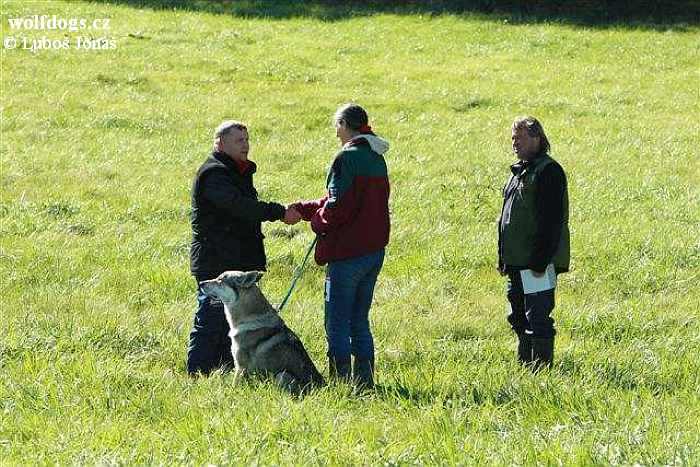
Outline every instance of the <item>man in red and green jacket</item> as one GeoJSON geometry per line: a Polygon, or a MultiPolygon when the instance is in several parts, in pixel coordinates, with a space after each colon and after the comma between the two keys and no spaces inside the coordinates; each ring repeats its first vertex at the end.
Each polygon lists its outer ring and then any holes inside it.
{"type": "Polygon", "coordinates": [[[381,154],[375,151],[389,149],[378,142],[383,140],[371,134],[363,134],[348,142],[336,156],[327,177],[327,195],[320,199],[298,203],[293,206],[301,213],[303,219],[311,222],[311,228],[319,237],[315,253],[316,262],[321,266],[333,261],[356,257],[379,250],[388,244],[390,227],[388,200],[390,190],[386,164],[381,154]]]}
{"type": "Polygon", "coordinates": [[[352,367],[353,379],[359,386],[373,387],[374,347],[368,319],[375,283],[384,260],[384,249],[389,240],[390,220],[388,203],[390,190],[386,163],[383,157],[390,145],[374,134],[369,126],[366,112],[357,104],[347,104],[336,111],[336,134],[343,146],[335,157],[327,178],[327,195],[320,199],[298,203],[292,206],[311,224],[312,230],[319,236],[314,258],[319,265],[327,265],[325,296],[325,325],[327,337],[330,375],[343,379],[350,379],[351,355],[355,357],[352,367]]]}

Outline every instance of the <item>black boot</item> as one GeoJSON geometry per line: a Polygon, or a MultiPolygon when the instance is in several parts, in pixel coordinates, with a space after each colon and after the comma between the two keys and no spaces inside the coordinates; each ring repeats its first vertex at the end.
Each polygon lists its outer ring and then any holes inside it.
{"type": "Polygon", "coordinates": [[[373,374],[374,368],[374,358],[359,358],[355,357],[353,363],[353,380],[355,385],[358,390],[372,389],[374,386],[373,374]]]}
{"type": "Polygon", "coordinates": [[[344,382],[349,383],[351,378],[351,359],[349,356],[344,358],[337,358],[333,356],[329,356],[329,378],[332,380],[338,380],[344,382]]]}
{"type": "Polygon", "coordinates": [[[541,338],[539,337],[532,337],[532,341],[533,371],[538,371],[546,367],[551,368],[553,363],[554,337],[541,338]]]}
{"type": "Polygon", "coordinates": [[[533,361],[532,352],[532,335],[528,333],[524,332],[518,334],[518,346],[517,353],[518,361],[522,364],[528,364],[533,361]]]}

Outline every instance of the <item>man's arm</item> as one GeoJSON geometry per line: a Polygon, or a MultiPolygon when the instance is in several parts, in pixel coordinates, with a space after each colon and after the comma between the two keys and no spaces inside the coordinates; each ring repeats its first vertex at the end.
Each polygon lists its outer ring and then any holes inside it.
{"type": "Polygon", "coordinates": [[[202,195],[207,200],[213,204],[219,209],[233,217],[249,220],[255,222],[281,220],[284,216],[286,211],[285,207],[277,203],[260,201],[245,197],[226,174],[217,171],[213,171],[206,175],[203,181],[202,195]]]}
{"type": "Polygon", "coordinates": [[[359,208],[359,201],[356,197],[352,187],[354,179],[354,174],[352,168],[341,152],[334,161],[329,175],[328,184],[328,194],[327,199],[320,209],[313,215],[310,221],[312,229],[316,234],[324,234],[336,229],[347,223],[355,217],[359,208]]]}
{"type": "Polygon", "coordinates": [[[328,193],[323,198],[295,203],[291,206],[299,212],[304,220],[311,222],[312,230],[318,234],[323,234],[344,224],[356,214],[356,202],[350,189],[353,179],[351,169],[344,160],[341,153],[335,158],[328,177],[328,193]]]}
{"type": "Polygon", "coordinates": [[[536,272],[544,272],[547,266],[551,261],[559,245],[564,215],[563,201],[567,183],[565,174],[558,164],[552,163],[545,167],[538,178],[538,182],[536,195],[537,229],[533,253],[530,259],[529,268],[536,272]]]}
{"type": "Polygon", "coordinates": [[[501,275],[505,275],[505,264],[503,263],[502,252],[503,254],[502,247],[501,224],[505,205],[506,195],[506,191],[509,185],[510,185],[511,179],[509,179],[501,190],[501,205],[502,203],[501,212],[497,221],[497,232],[498,234],[497,239],[498,261],[497,270],[501,275]]]}
{"type": "Polygon", "coordinates": [[[310,221],[311,219],[316,213],[325,203],[328,198],[327,195],[319,199],[313,200],[302,201],[295,203],[290,206],[298,211],[301,215],[303,220],[310,221]]]}

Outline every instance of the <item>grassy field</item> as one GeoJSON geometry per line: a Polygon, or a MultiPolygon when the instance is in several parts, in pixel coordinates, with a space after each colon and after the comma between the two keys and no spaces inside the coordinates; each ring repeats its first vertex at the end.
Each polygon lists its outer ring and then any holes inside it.
{"type": "MultiPolygon", "coordinates": [[[[700,241],[700,140],[700,28],[691,24],[653,27],[587,26],[560,22],[514,23],[486,15],[381,13],[365,15],[279,17],[155,9],[87,2],[2,1],[2,37],[70,40],[69,50],[2,49],[2,111],[0,235],[0,464],[534,464],[700,464],[700,241]],[[387,157],[392,185],[393,231],[372,314],[380,389],[359,398],[344,386],[331,386],[298,401],[259,381],[233,387],[230,374],[192,381],[184,372],[185,348],[195,306],[194,283],[188,272],[189,192],[194,172],[210,150],[212,129],[224,118],[239,118],[251,126],[252,158],[260,167],[255,181],[263,199],[290,202],[323,194],[326,170],[338,145],[329,119],[337,106],[353,99],[368,108],[373,128],[393,144],[387,157]],[[515,340],[505,321],[505,283],[494,269],[500,192],[512,160],[509,124],[521,113],[539,116],[570,183],[573,271],[560,279],[555,316],[559,332],[553,370],[535,376],[515,363],[515,340]],[[8,18],[36,15],[110,20],[108,31],[11,31],[8,18]],[[112,50],[76,50],[77,37],[114,39],[112,50]]],[[[325,374],[325,341],[322,325],[322,268],[310,266],[283,314],[325,374]]],[[[264,225],[270,270],[260,285],[273,302],[281,300],[312,236],[307,226],[264,225]]]]}

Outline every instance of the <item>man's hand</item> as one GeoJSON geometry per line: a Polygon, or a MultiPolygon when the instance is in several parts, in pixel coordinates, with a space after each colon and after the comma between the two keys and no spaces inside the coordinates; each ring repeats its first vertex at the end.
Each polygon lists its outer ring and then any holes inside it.
{"type": "Polygon", "coordinates": [[[302,219],[301,215],[294,207],[288,206],[285,213],[283,220],[284,224],[293,225],[297,223],[302,219]]]}

